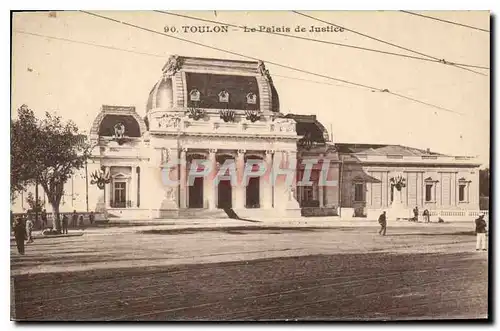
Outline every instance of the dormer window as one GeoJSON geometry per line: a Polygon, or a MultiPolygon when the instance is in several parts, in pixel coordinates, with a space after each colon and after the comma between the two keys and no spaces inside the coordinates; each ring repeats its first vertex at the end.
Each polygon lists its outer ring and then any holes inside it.
{"type": "Polygon", "coordinates": [[[256,94],[254,93],[248,93],[246,96],[247,104],[256,104],[257,98],[256,94]]]}
{"type": "Polygon", "coordinates": [[[222,103],[228,103],[229,101],[229,94],[226,90],[222,90],[218,95],[219,99],[219,102],[222,103]]]}
{"type": "Polygon", "coordinates": [[[200,94],[199,90],[195,89],[194,89],[189,92],[190,97],[190,101],[195,102],[199,102],[200,100],[200,94]]]}

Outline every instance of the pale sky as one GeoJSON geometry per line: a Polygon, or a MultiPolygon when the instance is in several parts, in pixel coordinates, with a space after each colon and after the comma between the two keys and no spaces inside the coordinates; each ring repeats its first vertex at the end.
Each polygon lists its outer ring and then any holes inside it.
{"type": "MultiPolygon", "coordinates": [[[[245,32],[230,28],[229,33],[205,34],[177,32],[176,36],[262,59],[395,92],[465,114],[461,116],[378,92],[374,92],[267,64],[280,96],[282,113],[315,114],[329,130],[332,125],[335,142],[400,144],[455,155],[477,155],[482,163],[489,163],[490,70],[476,69],[488,75],[481,76],[446,65],[402,58],[256,32],[245,32]],[[324,82],[333,86],[274,76],[286,76],[324,82]]],[[[41,115],[46,111],[56,111],[67,119],[71,119],[87,132],[102,105],[132,105],[143,117],[149,91],[160,77],[162,68],[170,54],[231,59],[245,59],[240,57],[205,48],[76,12],[58,12],[55,18],[44,13],[15,13],[13,18],[12,95],[12,112],[24,103],[41,115]],[[154,57],[23,34],[15,31],[21,31],[161,55],[154,57]]],[[[363,11],[351,12],[307,12],[312,16],[449,61],[490,67],[489,33],[440,22],[399,12],[363,11]]],[[[240,12],[207,11],[203,12],[182,12],[187,15],[239,25],[289,27],[293,30],[298,25],[306,27],[327,25],[286,11],[240,12]]],[[[100,12],[100,14],[162,32],[165,25],[174,26],[180,31],[182,26],[209,24],[152,12],[100,12]]],[[[301,36],[411,55],[415,55],[346,31],[341,33],[297,33],[301,36]]],[[[424,14],[489,30],[489,11],[443,11],[424,14]]]]}

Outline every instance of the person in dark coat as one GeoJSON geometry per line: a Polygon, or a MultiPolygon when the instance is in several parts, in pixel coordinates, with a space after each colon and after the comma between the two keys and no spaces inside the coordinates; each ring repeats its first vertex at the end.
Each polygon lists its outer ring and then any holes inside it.
{"type": "Polygon", "coordinates": [[[95,216],[93,211],[91,211],[89,215],[89,221],[91,225],[92,225],[95,219],[95,216]]]}
{"type": "Polygon", "coordinates": [[[417,222],[419,221],[419,211],[418,206],[416,206],[413,211],[414,215],[414,221],[417,222]]]}
{"type": "Polygon", "coordinates": [[[68,234],[68,217],[65,213],[62,218],[62,234],[68,234]]]}
{"type": "Polygon", "coordinates": [[[76,212],[76,210],[74,210],[72,216],[72,221],[71,226],[75,228],[77,227],[78,215],[76,212]]]}
{"type": "Polygon", "coordinates": [[[481,249],[486,252],[486,229],[487,225],[485,220],[484,219],[484,214],[481,214],[475,221],[476,228],[475,230],[477,239],[476,244],[476,251],[478,251],[481,249]]]}
{"type": "Polygon", "coordinates": [[[24,219],[20,217],[18,217],[14,223],[14,234],[17,247],[19,254],[24,255],[25,251],[24,246],[25,246],[26,234],[26,229],[24,219]]]}
{"type": "Polygon", "coordinates": [[[43,209],[42,214],[41,212],[42,227],[45,229],[47,226],[47,216],[46,209],[43,209]]]}
{"type": "Polygon", "coordinates": [[[379,217],[378,221],[381,226],[381,228],[378,233],[380,234],[378,235],[386,235],[386,228],[387,222],[386,215],[386,211],[383,211],[383,212],[379,217]]]}
{"type": "Polygon", "coordinates": [[[84,217],[85,216],[81,215],[79,217],[79,222],[78,226],[81,228],[83,228],[84,224],[84,217]]]}

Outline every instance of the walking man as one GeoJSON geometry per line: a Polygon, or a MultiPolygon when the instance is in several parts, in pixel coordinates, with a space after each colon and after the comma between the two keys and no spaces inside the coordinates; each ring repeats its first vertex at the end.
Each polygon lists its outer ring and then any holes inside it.
{"type": "Polygon", "coordinates": [[[43,229],[45,229],[47,225],[47,216],[46,209],[43,209],[42,214],[41,212],[42,225],[43,229]]]}
{"type": "Polygon", "coordinates": [[[79,217],[79,225],[77,225],[81,228],[83,228],[84,224],[84,217],[85,216],[81,215],[79,217]]]}
{"type": "Polygon", "coordinates": [[[478,251],[481,249],[484,251],[486,251],[486,222],[484,219],[485,214],[481,214],[475,221],[476,227],[476,235],[477,239],[476,244],[476,251],[478,251]]]}
{"type": "Polygon", "coordinates": [[[77,227],[78,215],[76,212],[76,210],[74,210],[72,216],[72,224],[71,222],[72,227],[76,228],[77,227]]]}
{"type": "Polygon", "coordinates": [[[92,226],[93,223],[95,218],[94,213],[92,210],[89,215],[89,221],[92,226]]]}
{"type": "Polygon", "coordinates": [[[378,221],[381,226],[381,227],[378,233],[380,234],[378,235],[386,235],[386,227],[387,223],[386,216],[386,211],[383,211],[383,212],[379,217],[378,221]]]}
{"type": "Polygon", "coordinates": [[[414,213],[414,221],[417,222],[419,221],[419,211],[418,206],[416,206],[413,211],[414,213]]]}
{"type": "Polygon", "coordinates": [[[16,244],[19,254],[24,255],[25,251],[24,242],[26,238],[26,229],[24,221],[25,220],[21,217],[17,217],[14,223],[14,233],[16,244]]]}
{"type": "Polygon", "coordinates": [[[62,220],[62,233],[64,234],[68,234],[68,216],[65,214],[64,213],[62,220]]]}
{"type": "Polygon", "coordinates": [[[34,241],[33,238],[32,233],[34,226],[34,222],[32,221],[32,217],[30,213],[26,222],[26,227],[27,243],[31,243],[34,241]]]}

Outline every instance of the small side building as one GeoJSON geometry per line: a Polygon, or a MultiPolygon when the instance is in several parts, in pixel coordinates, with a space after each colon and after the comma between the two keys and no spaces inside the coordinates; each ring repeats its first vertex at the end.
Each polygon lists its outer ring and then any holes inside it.
{"type": "Polygon", "coordinates": [[[342,216],[366,217],[373,218],[383,211],[389,208],[394,198],[394,187],[391,183],[391,178],[400,175],[405,179],[406,187],[402,188],[403,205],[407,208],[409,218],[413,209],[417,206],[421,212],[426,209],[437,215],[437,211],[447,210],[453,215],[453,211],[479,211],[479,164],[474,157],[452,156],[399,145],[336,143],[342,165],[341,176],[341,196],[342,216]]]}

